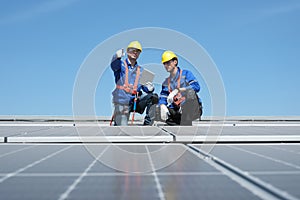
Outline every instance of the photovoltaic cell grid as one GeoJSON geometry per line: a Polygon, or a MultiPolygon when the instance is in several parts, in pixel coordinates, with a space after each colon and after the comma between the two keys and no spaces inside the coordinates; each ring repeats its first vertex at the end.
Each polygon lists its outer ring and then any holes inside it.
{"type": "MultiPolygon", "coordinates": [[[[182,199],[183,197],[189,199],[196,199],[201,196],[207,199],[259,199],[255,195],[226,176],[193,153],[188,150],[175,162],[168,166],[160,170],[154,172],[138,174],[130,174],[117,171],[104,165],[89,154],[83,145],[7,145],[12,153],[8,156],[1,156],[1,171],[0,188],[1,196],[5,199],[100,199],[182,199]]],[[[163,145],[150,145],[134,145],[142,151],[147,147],[151,151],[163,145]]],[[[165,144],[170,145],[174,148],[188,148],[179,144],[165,144]]],[[[125,159],[118,161],[123,165],[134,164],[129,162],[125,159]]],[[[171,151],[163,156],[173,156],[171,151]]],[[[99,144],[98,147],[104,147],[104,144],[99,144]]]]}
{"type": "MultiPolygon", "coordinates": [[[[300,197],[299,185],[300,181],[300,148],[299,144],[279,144],[273,145],[267,144],[261,145],[247,145],[217,145],[210,153],[211,155],[221,159],[227,163],[229,163],[234,166],[247,173],[258,178],[263,181],[276,187],[296,197],[300,197]]],[[[201,145],[192,145],[200,149],[201,145]]]]}
{"type": "Polygon", "coordinates": [[[218,122],[213,125],[198,123],[192,127],[168,127],[164,126],[154,127],[116,127],[69,124],[61,126],[53,125],[30,126],[19,124],[15,126],[0,126],[0,137],[4,138],[0,148],[0,193],[2,199],[300,199],[298,186],[300,182],[300,147],[298,137],[300,128],[296,122],[292,127],[289,122],[281,126],[266,126],[241,123],[242,126],[227,123],[219,134],[218,122]],[[105,155],[120,166],[138,170],[142,166],[150,171],[146,173],[126,173],[96,159],[89,149],[94,148],[106,149],[112,146],[137,153],[145,153],[150,152],[148,159],[143,160],[117,156],[120,152],[112,149],[105,155]],[[161,161],[156,159],[157,154],[150,154],[161,148],[168,147],[168,151],[163,151],[158,155],[162,159],[170,159],[174,157],[174,161],[163,167],[159,166],[161,161]],[[227,136],[232,139],[217,143],[207,140],[208,134],[223,136],[227,136]],[[259,140],[253,140],[257,136],[277,137],[276,141],[259,140]],[[206,145],[214,145],[211,152],[204,151],[206,145]],[[174,152],[183,150],[183,154],[179,157],[175,157],[174,152]],[[286,141],[285,136],[295,136],[292,141],[286,141]],[[241,143],[242,139],[252,135],[254,137],[241,143]],[[235,137],[240,137],[238,141],[234,140],[235,137]],[[199,141],[199,144],[191,143],[199,141]],[[285,144],[281,142],[289,142],[285,144]]]}

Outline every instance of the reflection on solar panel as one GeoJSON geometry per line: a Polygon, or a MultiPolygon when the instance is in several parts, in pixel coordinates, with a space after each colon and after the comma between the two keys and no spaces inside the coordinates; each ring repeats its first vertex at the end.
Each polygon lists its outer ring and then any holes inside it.
{"type": "Polygon", "coordinates": [[[252,199],[300,199],[300,125],[297,120],[267,121],[207,121],[195,122],[193,127],[172,127],[161,125],[149,127],[138,126],[118,127],[110,127],[108,122],[101,120],[94,123],[90,121],[73,122],[65,121],[2,121],[0,123],[0,189],[1,199],[134,199],[252,199]]]}

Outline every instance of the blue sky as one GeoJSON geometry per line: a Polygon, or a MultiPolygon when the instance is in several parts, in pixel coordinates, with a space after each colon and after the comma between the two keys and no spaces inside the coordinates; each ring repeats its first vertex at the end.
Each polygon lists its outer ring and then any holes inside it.
{"type": "MultiPolygon", "coordinates": [[[[72,115],[72,98],[73,88],[77,73],[84,60],[97,45],[114,35],[127,30],[146,27],[158,27],[170,29],[180,32],[192,38],[203,47],[214,61],[222,77],[226,93],[226,116],[289,116],[300,115],[300,78],[300,62],[299,58],[300,46],[300,0],[263,0],[243,1],[239,0],[209,1],[132,1],[62,0],[28,1],[2,0],[0,6],[0,115],[72,115]]],[[[99,83],[99,88],[104,88],[96,92],[96,108],[97,115],[111,115],[111,90],[113,86],[113,74],[108,68],[99,83]],[[105,99],[105,103],[98,103],[101,99],[105,99]]],[[[210,97],[205,85],[200,93],[206,107],[205,115],[210,115],[210,97]]],[[[138,61],[142,64],[150,61],[146,52],[138,61]]],[[[156,59],[152,54],[153,62],[160,60],[160,55],[154,53],[156,59]]],[[[155,88],[158,93],[161,88],[155,88]]]]}

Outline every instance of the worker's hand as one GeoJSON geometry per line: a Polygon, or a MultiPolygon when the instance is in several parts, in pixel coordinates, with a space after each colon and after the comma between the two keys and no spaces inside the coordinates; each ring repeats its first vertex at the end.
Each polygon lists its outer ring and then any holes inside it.
{"type": "Polygon", "coordinates": [[[168,118],[169,111],[166,105],[165,104],[161,104],[160,107],[160,116],[163,121],[166,121],[168,118]]]}
{"type": "Polygon", "coordinates": [[[122,49],[117,50],[115,54],[116,58],[118,58],[118,59],[125,55],[123,47],[122,49]]]}
{"type": "Polygon", "coordinates": [[[144,86],[147,88],[148,92],[153,92],[154,90],[154,86],[152,82],[147,82],[144,86]]]}
{"type": "Polygon", "coordinates": [[[174,90],[169,94],[167,98],[167,102],[168,104],[172,104],[174,99],[174,95],[175,97],[178,93],[179,91],[180,90],[176,89],[174,90]]]}

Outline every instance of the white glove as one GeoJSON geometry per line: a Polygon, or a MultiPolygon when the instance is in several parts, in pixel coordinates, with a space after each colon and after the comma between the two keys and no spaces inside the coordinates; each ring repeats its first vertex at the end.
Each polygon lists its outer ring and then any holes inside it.
{"type": "Polygon", "coordinates": [[[160,106],[160,115],[162,116],[160,116],[163,121],[166,121],[168,117],[169,111],[166,105],[162,104],[160,106]]]}
{"type": "Polygon", "coordinates": [[[124,50],[125,49],[121,49],[117,50],[115,54],[113,56],[111,62],[113,62],[118,59],[119,59],[123,56],[125,55],[124,50]]]}
{"type": "Polygon", "coordinates": [[[153,92],[154,91],[154,87],[153,83],[149,82],[148,81],[145,85],[146,88],[147,86],[148,92],[153,92]]]}
{"type": "Polygon", "coordinates": [[[169,94],[167,98],[167,102],[168,104],[172,104],[174,99],[174,95],[175,97],[179,91],[180,90],[176,89],[174,90],[169,94]]]}
{"type": "Polygon", "coordinates": [[[124,53],[124,49],[121,49],[117,50],[115,54],[116,58],[120,58],[125,55],[124,53]]]}

